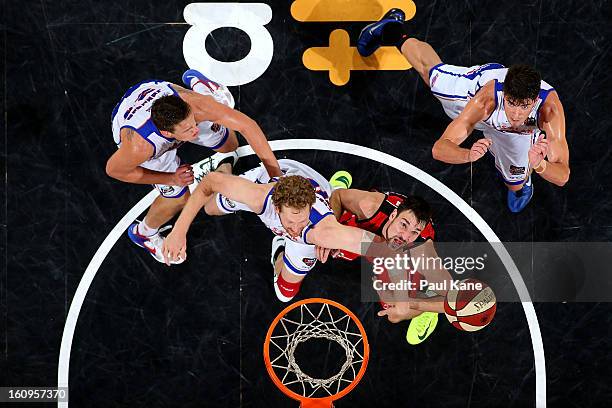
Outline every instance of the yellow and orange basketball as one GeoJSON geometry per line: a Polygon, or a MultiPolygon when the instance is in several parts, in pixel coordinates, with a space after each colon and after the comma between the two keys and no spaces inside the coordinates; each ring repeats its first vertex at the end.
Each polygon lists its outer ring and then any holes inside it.
{"type": "Polygon", "coordinates": [[[496,311],[496,298],[492,289],[486,284],[475,279],[465,279],[458,283],[458,288],[453,288],[447,292],[444,304],[445,313],[447,318],[452,325],[458,329],[464,331],[477,331],[487,326],[492,320],[496,311]]]}

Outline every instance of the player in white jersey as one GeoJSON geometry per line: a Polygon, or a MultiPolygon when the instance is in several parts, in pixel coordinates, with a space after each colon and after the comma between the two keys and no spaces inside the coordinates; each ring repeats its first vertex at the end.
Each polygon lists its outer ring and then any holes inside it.
{"type": "Polygon", "coordinates": [[[452,164],[470,163],[480,159],[488,150],[495,158],[495,164],[508,190],[507,200],[509,209],[513,212],[519,212],[526,206],[534,193],[530,177],[533,170],[546,180],[561,187],[569,180],[569,151],[565,135],[565,120],[563,108],[556,91],[540,78],[540,74],[532,67],[525,65],[513,65],[508,69],[495,63],[471,67],[462,67],[445,64],[429,44],[409,37],[404,26],[404,11],[392,8],[381,20],[365,27],[360,34],[357,47],[361,55],[368,56],[383,44],[396,46],[430,88],[434,96],[439,99],[447,115],[453,120],[433,146],[432,152],[435,159],[452,164]],[[485,137],[479,140],[468,149],[459,146],[475,129],[483,131],[485,137]]]}
{"type": "MultiPolygon", "coordinates": [[[[318,259],[325,262],[329,253],[328,249],[341,248],[361,255],[369,249],[372,242],[382,242],[372,232],[342,225],[336,221],[328,201],[332,190],[328,181],[313,169],[299,162],[281,159],[279,162],[284,175],[278,179],[269,177],[264,168],[258,167],[238,176],[213,172],[206,175],[194,191],[179,217],[173,229],[164,242],[163,254],[169,264],[173,259],[186,259],[186,238],[189,227],[203,206],[208,215],[223,215],[242,210],[257,213],[262,222],[277,236],[273,239],[271,260],[275,270],[274,287],[278,298],[285,302],[289,301],[297,294],[302,281],[306,275],[315,265],[318,259]]],[[[382,249],[378,245],[375,251],[382,249]]]]}
{"type": "MultiPolygon", "coordinates": [[[[183,81],[191,90],[164,81],[152,80],[141,82],[128,90],[112,112],[112,126],[113,136],[118,149],[107,161],[106,171],[109,176],[125,182],[140,184],[154,184],[161,194],[153,203],[144,220],[131,225],[128,229],[128,235],[133,242],[148,251],[156,260],[163,262],[161,251],[162,238],[159,234],[159,228],[181,210],[189,196],[188,186],[194,182],[193,170],[189,164],[181,164],[176,149],[186,142],[202,145],[220,153],[231,153],[239,146],[235,131],[242,134],[265,165],[266,170],[273,176],[280,175],[280,168],[263,132],[254,120],[234,109],[234,99],[227,88],[208,79],[197,71],[188,69],[183,76],[183,81]]],[[[234,152],[227,163],[221,160],[211,163],[211,168],[202,170],[217,170],[231,173],[231,166],[236,159],[234,152]]]]}

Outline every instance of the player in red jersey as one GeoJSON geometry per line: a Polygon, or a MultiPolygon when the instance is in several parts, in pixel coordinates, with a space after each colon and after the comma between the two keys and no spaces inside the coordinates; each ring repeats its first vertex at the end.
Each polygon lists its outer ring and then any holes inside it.
{"type": "MultiPolygon", "coordinates": [[[[392,248],[407,247],[411,258],[421,257],[437,257],[433,242],[435,233],[431,219],[432,212],[428,203],[420,197],[404,195],[392,192],[383,193],[379,192],[340,188],[333,192],[330,202],[334,214],[340,223],[366,230],[384,238],[392,248]]],[[[390,322],[396,323],[405,320],[412,319],[407,335],[408,343],[418,344],[429,336],[437,323],[438,313],[444,312],[444,300],[445,292],[410,290],[408,298],[405,291],[393,291],[377,290],[383,310],[378,312],[379,317],[387,316],[390,322]]],[[[429,283],[434,282],[449,281],[452,277],[445,268],[416,271],[408,279],[418,287],[420,281],[426,279],[429,283]]],[[[334,253],[333,257],[349,260],[355,260],[360,256],[341,249],[334,253]]],[[[394,282],[403,278],[394,276],[386,270],[377,278],[384,283],[394,282]]],[[[330,180],[333,186],[336,175],[330,180]]]]}

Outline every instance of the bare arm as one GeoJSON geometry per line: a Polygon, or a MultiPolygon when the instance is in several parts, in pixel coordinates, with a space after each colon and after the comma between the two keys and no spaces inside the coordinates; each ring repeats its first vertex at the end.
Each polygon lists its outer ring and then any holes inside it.
{"type": "Polygon", "coordinates": [[[211,199],[214,194],[219,193],[230,199],[248,205],[254,212],[260,212],[264,201],[267,194],[271,188],[271,185],[267,184],[260,185],[240,177],[216,172],[211,172],[205,176],[191,195],[180,215],[173,229],[173,233],[186,235],[189,227],[202,207],[211,199]]]}
{"type": "Polygon", "coordinates": [[[308,243],[316,245],[321,247],[333,249],[343,249],[358,254],[365,255],[369,246],[375,239],[375,234],[353,227],[341,225],[334,217],[328,216],[319,222],[315,227],[308,231],[306,238],[308,243]]]}
{"type": "Polygon", "coordinates": [[[211,172],[205,176],[191,195],[177,220],[173,229],[164,241],[162,252],[166,263],[170,266],[170,261],[179,258],[186,259],[187,235],[190,226],[200,210],[211,199],[215,193],[220,193],[229,198],[247,205],[253,210],[259,212],[267,194],[271,188],[270,184],[259,185],[239,177],[216,172],[211,172]]]}
{"type": "MultiPolygon", "coordinates": [[[[481,89],[468,103],[458,117],[453,120],[448,126],[443,134],[435,143],[432,149],[433,158],[450,164],[459,164],[468,163],[476,160],[483,156],[484,152],[480,155],[472,149],[467,149],[459,147],[467,138],[472,132],[477,123],[487,118],[494,108],[494,82],[492,81],[481,88],[481,89]]],[[[486,148],[490,143],[488,141],[486,148]]]]}
{"type": "Polygon", "coordinates": [[[371,217],[383,201],[385,196],[383,193],[353,189],[336,189],[332,194],[330,200],[330,204],[335,216],[338,219],[345,209],[351,212],[361,219],[371,217]]]}
{"type": "Polygon", "coordinates": [[[187,101],[194,109],[194,114],[205,117],[208,120],[222,125],[228,128],[241,133],[263,163],[270,177],[277,177],[282,175],[278,162],[270,147],[265,135],[257,123],[252,119],[243,113],[218,102],[213,97],[204,95],[173,85],[178,90],[181,97],[187,101]]]}
{"type": "Polygon", "coordinates": [[[540,163],[535,169],[538,174],[548,181],[556,185],[561,186],[565,185],[569,179],[570,174],[569,161],[569,150],[566,138],[566,132],[564,110],[557,93],[553,91],[550,93],[541,109],[540,124],[540,128],[545,131],[548,142],[547,159],[544,159],[545,163],[540,163]]]}
{"type": "Polygon", "coordinates": [[[121,147],[108,159],[106,167],[106,173],[111,177],[121,181],[138,184],[159,184],[178,185],[174,183],[174,173],[168,173],[153,171],[140,167],[141,164],[150,159],[154,152],[152,145],[147,142],[141,137],[131,128],[123,128],[121,131],[121,147]]]}

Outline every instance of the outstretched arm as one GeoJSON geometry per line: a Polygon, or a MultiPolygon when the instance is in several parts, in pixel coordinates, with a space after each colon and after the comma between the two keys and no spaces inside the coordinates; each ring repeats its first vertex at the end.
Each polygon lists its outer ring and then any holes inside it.
{"type": "Polygon", "coordinates": [[[216,101],[212,96],[204,95],[188,90],[176,86],[183,98],[196,110],[212,122],[218,123],[228,128],[241,133],[257,155],[264,165],[270,177],[278,177],[282,175],[279,164],[260,126],[252,119],[241,112],[216,101]]]}
{"type": "Polygon", "coordinates": [[[164,241],[163,254],[168,266],[171,260],[180,257],[186,260],[186,237],[190,226],[200,210],[216,193],[220,193],[229,199],[243,203],[250,207],[253,211],[260,212],[265,198],[271,187],[269,184],[257,184],[238,176],[229,175],[218,172],[212,172],[206,175],[191,195],[177,220],[173,229],[164,241]]]}
{"type": "Polygon", "coordinates": [[[343,249],[358,254],[365,255],[369,247],[376,240],[376,235],[367,231],[352,227],[341,225],[333,216],[328,216],[323,219],[313,228],[308,231],[306,237],[308,243],[316,245],[320,247],[332,249],[343,249]]]}

